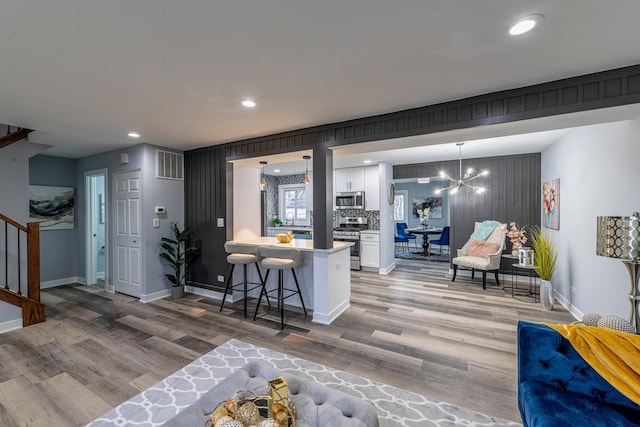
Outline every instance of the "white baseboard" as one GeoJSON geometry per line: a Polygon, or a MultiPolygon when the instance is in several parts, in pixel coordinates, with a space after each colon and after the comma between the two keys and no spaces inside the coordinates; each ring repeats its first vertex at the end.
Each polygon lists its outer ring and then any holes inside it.
{"type": "Polygon", "coordinates": [[[75,277],[70,277],[48,281],[42,282],[40,288],[43,289],[50,288],[58,286],[79,283],[85,286],[86,282],[84,277],[73,276],[75,277]]]}
{"type": "Polygon", "coordinates": [[[145,303],[151,302],[157,300],[171,296],[171,289],[166,289],[161,291],[160,291],[149,294],[141,294],[139,298],[140,302],[145,303]]]}
{"type": "Polygon", "coordinates": [[[0,324],[0,334],[23,328],[22,327],[22,319],[20,318],[21,319],[17,319],[1,323],[0,324]]]}
{"type": "Polygon", "coordinates": [[[581,320],[583,317],[583,313],[574,306],[565,298],[561,295],[556,292],[554,292],[555,299],[566,309],[567,309],[572,316],[577,320],[581,320]]]}
{"type": "Polygon", "coordinates": [[[385,268],[383,268],[381,267],[378,272],[378,273],[382,275],[386,275],[390,273],[391,271],[395,269],[396,266],[395,261],[392,264],[385,268]]]}
{"type": "Polygon", "coordinates": [[[313,311],[313,315],[312,322],[321,324],[326,325],[330,324],[345,311],[350,307],[350,301],[347,299],[340,304],[334,309],[329,313],[326,314],[322,313],[318,313],[317,311],[313,311]]]}

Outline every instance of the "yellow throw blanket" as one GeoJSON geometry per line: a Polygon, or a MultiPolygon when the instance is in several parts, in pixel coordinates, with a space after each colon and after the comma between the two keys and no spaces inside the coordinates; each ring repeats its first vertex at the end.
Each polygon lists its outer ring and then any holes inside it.
{"type": "Polygon", "coordinates": [[[640,405],[640,336],[603,327],[576,325],[578,324],[556,324],[542,323],[555,330],[570,342],[575,349],[591,367],[615,388],[635,403],[640,405]]]}

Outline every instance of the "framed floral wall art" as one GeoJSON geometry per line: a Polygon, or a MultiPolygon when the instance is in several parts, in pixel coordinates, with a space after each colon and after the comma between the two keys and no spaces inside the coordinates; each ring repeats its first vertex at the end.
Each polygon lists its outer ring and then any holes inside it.
{"type": "Polygon", "coordinates": [[[560,179],[556,178],[545,182],[543,182],[543,198],[542,202],[543,214],[543,225],[547,228],[559,230],[560,221],[559,223],[559,187],[560,179]]]}
{"type": "Polygon", "coordinates": [[[429,218],[434,219],[439,219],[443,218],[442,207],[442,197],[426,197],[422,198],[413,198],[413,204],[412,209],[413,217],[419,218],[418,209],[430,208],[429,218]]]}

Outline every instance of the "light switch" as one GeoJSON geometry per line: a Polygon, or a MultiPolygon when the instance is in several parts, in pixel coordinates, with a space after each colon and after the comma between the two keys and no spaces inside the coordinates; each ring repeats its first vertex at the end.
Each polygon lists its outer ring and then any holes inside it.
{"type": "Polygon", "coordinates": [[[153,228],[159,228],[160,224],[159,218],[153,218],[152,222],[153,224],[153,228]]]}
{"type": "Polygon", "coordinates": [[[217,218],[217,227],[224,227],[224,218],[217,218]]]}

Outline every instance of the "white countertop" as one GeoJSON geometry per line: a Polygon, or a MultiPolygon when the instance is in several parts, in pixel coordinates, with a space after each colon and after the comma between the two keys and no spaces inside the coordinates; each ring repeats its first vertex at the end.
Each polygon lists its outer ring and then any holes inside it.
{"type": "Polygon", "coordinates": [[[286,225],[285,225],[277,226],[279,227],[271,226],[267,227],[267,229],[272,230],[284,230],[282,231],[291,230],[298,230],[313,231],[313,228],[309,226],[286,225]]]}
{"type": "Polygon", "coordinates": [[[313,240],[307,239],[295,239],[295,238],[288,243],[281,243],[274,237],[258,237],[250,239],[232,240],[236,243],[252,244],[264,246],[269,246],[290,247],[309,252],[332,252],[348,248],[355,245],[355,242],[339,241],[333,241],[333,249],[318,249],[313,247],[313,240]]]}

